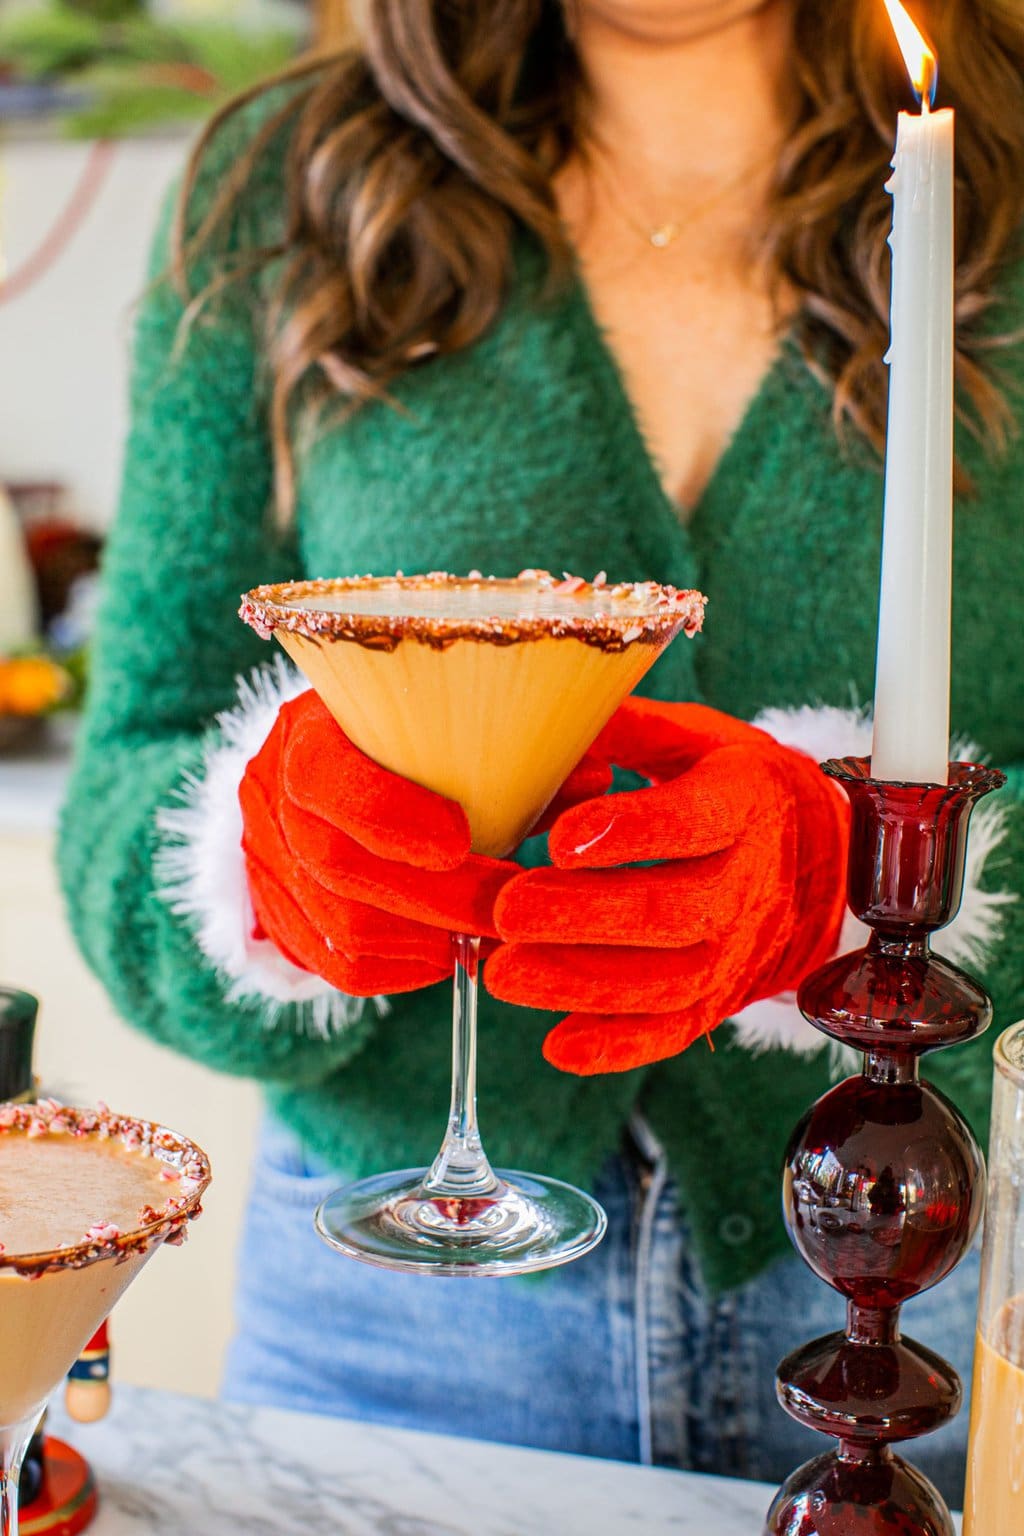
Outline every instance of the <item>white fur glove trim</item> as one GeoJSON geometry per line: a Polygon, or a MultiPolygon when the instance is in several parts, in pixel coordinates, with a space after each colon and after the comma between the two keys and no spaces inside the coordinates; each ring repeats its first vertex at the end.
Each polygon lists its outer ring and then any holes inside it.
{"type": "MultiPolygon", "coordinates": [[[[202,768],[181,782],[174,805],[159,810],[156,823],[163,842],[156,861],[158,895],[190,924],[199,947],[226,984],[228,1001],[260,1002],[267,1024],[275,1024],[285,1008],[297,1004],[302,1029],[326,1036],[361,1018],[366,1000],[341,995],[324,980],[290,962],[269,939],[254,937],[255,924],[241,843],[243,829],[238,790],[247,765],[264,744],[282,705],[309,688],[304,678],[280,658],[238,681],[238,704],[217,716],[217,730],[206,749],[202,768]]],[[[378,1012],[387,1012],[386,999],[374,999],[378,1012]]]]}
{"type": "MultiPolygon", "coordinates": [[[[1000,804],[981,804],[973,814],[967,851],[962,904],[954,921],[938,935],[938,950],[956,965],[977,967],[982,964],[1002,935],[1002,908],[1017,897],[1013,892],[984,892],[979,885],[987,860],[1004,838],[1006,815],[1000,804]]],[[[864,712],[828,707],[804,706],[793,710],[771,709],[758,716],[753,723],[782,744],[804,752],[818,761],[839,757],[871,755],[872,721],[864,712]]],[[[809,1025],[797,1009],[795,993],[786,993],[751,1004],[732,1019],[738,1042],[756,1055],[774,1048],[810,1057],[829,1047],[837,1070],[845,1070],[853,1055],[809,1025]]],[[[847,910],[836,954],[860,948],[867,940],[870,930],[847,910]]],[[[976,749],[965,743],[955,754],[976,761],[976,749]]]]}

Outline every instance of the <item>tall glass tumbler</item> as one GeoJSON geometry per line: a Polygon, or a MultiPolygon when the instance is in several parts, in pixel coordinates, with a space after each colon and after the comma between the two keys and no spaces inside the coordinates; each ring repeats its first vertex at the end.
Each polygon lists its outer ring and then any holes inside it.
{"type": "Polygon", "coordinates": [[[964,1536],[1007,1536],[1024,1531],[1024,1021],[1005,1031],[996,1042],[993,1111],[989,1158],[989,1180],[971,1417],[964,1536]]]}

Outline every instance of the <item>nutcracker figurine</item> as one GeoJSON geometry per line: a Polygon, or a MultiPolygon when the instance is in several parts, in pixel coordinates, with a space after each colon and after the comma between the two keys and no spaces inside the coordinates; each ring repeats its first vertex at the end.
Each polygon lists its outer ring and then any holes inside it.
{"type": "Polygon", "coordinates": [[[103,1322],[70,1372],[65,1389],[65,1407],[69,1416],[79,1423],[93,1423],[105,1417],[110,1408],[111,1392],[109,1381],[110,1366],[109,1319],[103,1322]]]}
{"type": "MultiPolygon", "coordinates": [[[[53,1437],[44,1436],[42,1424],[33,1439],[23,1466],[21,1482],[21,1536],[75,1536],[87,1528],[96,1514],[97,1497],[89,1466],[76,1450],[53,1437]]],[[[36,1086],[32,1070],[32,1051],[38,1004],[36,999],[23,991],[0,987],[0,1100],[25,1101],[35,1097],[36,1086]]],[[[110,1403],[108,1325],[103,1325],[71,1372],[66,1391],[66,1404],[69,1415],[80,1422],[91,1422],[103,1417],[110,1403]]]]}

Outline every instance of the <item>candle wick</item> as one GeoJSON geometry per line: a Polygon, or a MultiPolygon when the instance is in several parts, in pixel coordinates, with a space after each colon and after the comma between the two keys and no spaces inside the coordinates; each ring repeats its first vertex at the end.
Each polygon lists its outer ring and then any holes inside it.
{"type": "Polygon", "coordinates": [[[937,61],[934,55],[929,54],[922,62],[921,86],[919,94],[922,115],[928,115],[933,107],[937,91],[938,77],[938,68],[937,61]]]}

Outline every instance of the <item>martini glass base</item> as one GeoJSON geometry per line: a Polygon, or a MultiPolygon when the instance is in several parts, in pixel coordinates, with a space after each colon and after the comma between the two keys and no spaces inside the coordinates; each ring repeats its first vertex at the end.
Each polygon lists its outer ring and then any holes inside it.
{"type": "Polygon", "coordinates": [[[519,1274],[561,1266],[583,1256],[600,1242],[608,1225],[604,1210],[594,1199],[563,1181],[518,1171],[496,1170],[497,1187],[485,1197],[451,1198],[427,1187],[428,1169],[416,1169],[374,1176],[334,1191],[316,1212],[316,1229],[329,1246],[345,1255],[381,1268],[425,1274],[479,1276],[519,1274]]]}

